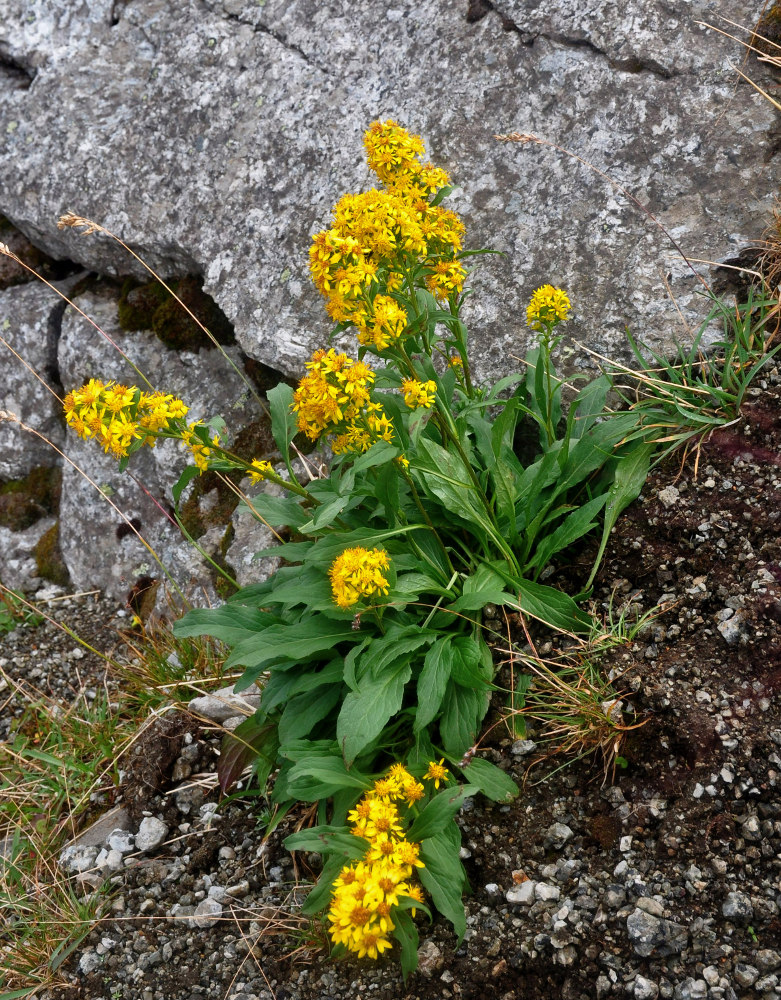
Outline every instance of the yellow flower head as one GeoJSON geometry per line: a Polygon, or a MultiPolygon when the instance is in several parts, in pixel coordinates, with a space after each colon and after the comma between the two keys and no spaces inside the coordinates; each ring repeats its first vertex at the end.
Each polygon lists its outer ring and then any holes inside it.
{"type": "Polygon", "coordinates": [[[422,778],[425,780],[433,780],[435,789],[438,789],[441,781],[447,781],[449,774],[448,769],[444,767],[444,757],[437,763],[430,760],[428,769],[422,778]]]}
{"type": "Polygon", "coordinates": [[[256,459],[252,461],[249,471],[249,475],[253,483],[258,483],[267,479],[269,474],[274,473],[274,469],[270,462],[256,459]]]}
{"type": "Polygon", "coordinates": [[[545,326],[554,326],[567,319],[571,304],[566,292],[549,284],[546,284],[537,289],[533,294],[527,309],[527,325],[536,331],[542,331],[545,326]]]}
{"type": "Polygon", "coordinates": [[[91,378],[87,383],[67,394],[64,401],[66,423],[83,439],[93,437],[116,458],[126,457],[133,442],[139,439],[153,447],[158,434],[164,433],[174,437],[181,428],[175,423],[187,414],[188,409],[182,401],[172,396],[159,393],[144,393],[134,386],[129,387],[91,378]]]}
{"type": "Polygon", "coordinates": [[[402,390],[404,397],[405,404],[412,409],[425,408],[430,408],[433,404],[436,394],[436,383],[432,380],[425,382],[415,379],[405,379],[402,384],[402,390]]]}
{"type": "Polygon", "coordinates": [[[333,598],[339,608],[348,609],[361,600],[375,595],[388,593],[389,583],[382,571],[388,569],[390,562],[387,553],[379,548],[368,550],[362,547],[347,548],[334,562],[329,569],[333,598]]]}

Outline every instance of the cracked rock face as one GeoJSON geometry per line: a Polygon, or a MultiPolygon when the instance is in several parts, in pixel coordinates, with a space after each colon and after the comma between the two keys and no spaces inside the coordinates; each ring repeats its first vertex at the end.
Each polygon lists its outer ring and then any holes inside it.
{"type": "Polygon", "coordinates": [[[508,355],[521,355],[528,344],[523,311],[532,289],[547,281],[567,287],[576,311],[565,350],[571,367],[586,363],[578,341],[601,353],[622,351],[625,325],[658,348],[683,335],[663,283],[665,275],[686,317],[703,316],[699,281],[674,252],[671,242],[622,193],[580,163],[549,147],[497,144],[492,134],[531,131],[573,150],[633,192],[692,257],[723,259],[760,235],[777,185],[769,162],[776,152],[772,108],[729,68],[743,56],[737,44],[696,23],[722,14],[751,27],[762,4],[730,0],[588,0],[576,5],[536,0],[495,0],[467,18],[467,3],[401,0],[391,6],[363,0],[347,5],[335,0],[183,0],[175,5],[158,0],[5,0],[0,36],[0,177],[0,209],[43,249],[102,273],[131,272],[131,262],[111,240],[56,231],[56,218],[67,209],[96,219],[120,234],[164,273],[203,274],[207,289],[233,323],[244,352],[281,371],[297,374],[330,325],[305,268],[309,236],[327,223],[331,207],[342,193],[371,185],[362,160],[361,133],[373,118],[393,117],[423,135],[430,158],[448,169],[461,189],[450,202],[465,218],[470,246],[490,245],[507,256],[485,258],[473,279],[469,318],[479,375],[508,373],[508,355]]]}

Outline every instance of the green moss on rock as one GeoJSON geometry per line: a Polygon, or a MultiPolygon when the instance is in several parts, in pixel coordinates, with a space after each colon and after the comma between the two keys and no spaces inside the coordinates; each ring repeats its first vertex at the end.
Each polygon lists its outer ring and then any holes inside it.
{"type": "Polygon", "coordinates": [[[42,578],[64,587],[69,586],[71,582],[67,568],[62,558],[59,539],[59,519],[41,536],[33,551],[38,575],[42,578]]]}
{"type": "Polygon", "coordinates": [[[36,467],[26,476],[17,480],[0,481],[0,526],[8,528],[13,531],[21,531],[32,526],[42,517],[57,514],[59,507],[62,476],[60,467],[36,467]]]}
{"type": "MultiPolygon", "coordinates": [[[[212,342],[174,296],[169,294],[158,281],[141,285],[129,278],[123,285],[118,305],[119,326],[128,331],[152,330],[165,345],[173,349],[197,352],[214,346],[212,342]]],[[[188,277],[167,282],[170,287],[187,307],[212,334],[219,344],[227,345],[235,341],[232,325],[214,301],[202,290],[202,278],[188,277]]]]}

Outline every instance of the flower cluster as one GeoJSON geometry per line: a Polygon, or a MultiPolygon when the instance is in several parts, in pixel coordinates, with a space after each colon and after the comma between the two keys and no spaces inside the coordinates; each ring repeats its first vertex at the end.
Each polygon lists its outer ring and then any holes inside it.
{"type": "Polygon", "coordinates": [[[566,292],[549,284],[546,284],[537,289],[533,294],[527,309],[527,324],[533,329],[541,332],[544,326],[554,326],[561,322],[566,320],[571,304],[566,292]]]}
{"type": "Polygon", "coordinates": [[[202,474],[209,468],[209,460],[214,448],[219,446],[220,442],[219,435],[209,436],[205,430],[206,426],[202,421],[196,421],[188,426],[181,434],[181,441],[191,450],[194,464],[202,474]]]}
{"type": "Polygon", "coordinates": [[[430,408],[433,404],[436,393],[436,383],[432,380],[424,382],[413,378],[402,381],[402,391],[405,403],[410,409],[425,408],[430,408]]]}
{"type": "Polygon", "coordinates": [[[360,344],[372,346],[380,353],[402,338],[408,325],[408,314],[392,295],[402,290],[409,264],[423,263],[426,284],[435,295],[445,298],[462,288],[466,272],[458,259],[464,227],[456,214],[431,203],[429,198],[450,182],[445,171],[417,159],[425,153],[421,140],[392,121],[374,122],[363,138],[369,165],[385,187],[343,197],[334,208],[332,227],[315,235],[310,252],[310,270],[316,287],[326,299],[327,312],[336,322],[355,324],[360,344]]]}
{"type": "Polygon", "coordinates": [[[91,378],[86,384],[66,395],[64,405],[66,423],[84,440],[94,438],[117,459],[127,456],[134,441],[138,440],[153,447],[158,436],[172,431],[187,414],[188,406],[174,396],[157,392],[145,393],[134,386],[129,387],[110,382],[105,383],[91,378]]]}
{"type": "Polygon", "coordinates": [[[343,867],[333,886],[333,895],[328,915],[332,940],[363,957],[378,958],[383,951],[391,947],[389,936],[394,931],[393,910],[404,896],[422,904],[423,896],[421,888],[412,881],[415,868],[425,867],[419,856],[419,846],[405,839],[404,824],[399,805],[408,808],[425,795],[425,788],[400,764],[394,764],[384,778],[379,779],[348,815],[352,833],[368,841],[368,849],[361,860],[343,867]]]}
{"type": "Polygon", "coordinates": [[[335,454],[364,452],[379,440],[393,441],[393,425],[379,404],[370,399],[370,389],[376,374],[364,363],[352,359],[331,349],[327,351],[322,349],[315,352],[307,366],[309,372],[300,382],[294,394],[292,408],[298,415],[298,429],[312,440],[318,440],[324,433],[329,436],[332,449],[335,454]]]}
{"type": "Polygon", "coordinates": [[[245,462],[227,454],[220,448],[220,440],[201,420],[188,424],[184,420],[189,410],[183,401],[171,395],[158,392],[145,393],[135,386],[130,387],[91,378],[87,383],[67,394],[64,401],[65,420],[82,439],[94,438],[117,459],[126,458],[137,447],[147,446],[154,447],[159,437],[175,438],[190,449],[195,466],[203,473],[209,468],[209,460],[218,448],[222,461],[229,457],[236,469],[246,468],[254,483],[275,475],[274,469],[268,461],[255,460],[247,467],[245,462]]]}
{"type": "Polygon", "coordinates": [[[348,609],[364,598],[388,593],[389,583],[382,571],[387,570],[390,564],[389,557],[384,550],[377,548],[369,550],[359,546],[346,549],[334,561],[329,569],[333,598],[339,608],[348,609]]]}

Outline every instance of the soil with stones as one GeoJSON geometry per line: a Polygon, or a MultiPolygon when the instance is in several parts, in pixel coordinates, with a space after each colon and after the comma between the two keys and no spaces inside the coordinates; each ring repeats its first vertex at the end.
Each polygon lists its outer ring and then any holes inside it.
{"type": "MultiPolygon", "coordinates": [[[[109,877],[114,893],[111,909],[71,959],[72,989],[38,996],[40,1000],[217,1000],[425,1000],[494,996],[499,1000],[591,1000],[606,997],[689,1000],[781,999],[781,383],[776,371],[754,391],[740,421],[714,434],[683,462],[680,455],[650,476],[640,499],[619,519],[596,587],[597,607],[645,612],[663,606],[632,644],[613,651],[603,667],[614,672],[627,728],[619,766],[605,778],[601,760],[591,757],[567,764],[543,756],[542,734],[531,727],[525,740],[513,740],[497,726],[479,750],[523,784],[523,794],[510,806],[469,799],[459,817],[472,895],[467,898],[468,930],[460,944],[441,918],[421,927],[420,969],[404,984],[393,956],[378,962],[328,960],[322,930],[297,914],[317,859],[288,856],[280,842],[304,813],[264,841],[262,799],[219,801],[213,778],[217,733],[186,715],[169,716],[150,729],[124,763],[125,834],[106,830],[107,842],[93,846],[75,881],[109,877]]],[[[584,572],[577,564],[557,571],[560,585],[584,572]]]]}

